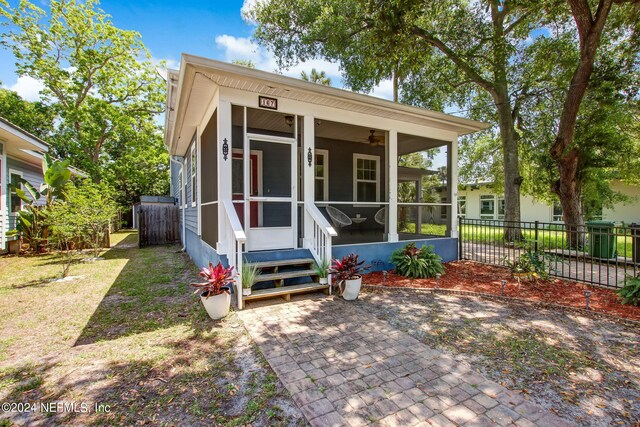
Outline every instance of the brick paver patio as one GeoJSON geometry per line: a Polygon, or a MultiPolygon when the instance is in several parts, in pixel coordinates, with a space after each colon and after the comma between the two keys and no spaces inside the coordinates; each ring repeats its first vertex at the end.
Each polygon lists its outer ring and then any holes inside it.
{"type": "Polygon", "coordinates": [[[289,303],[274,301],[250,304],[239,314],[249,332],[282,382],[289,391],[312,426],[361,426],[373,424],[384,426],[425,426],[466,425],[471,426],[514,425],[569,426],[569,422],[480,375],[469,366],[457,362],[451,357],[424,344],[343,300],[319,295],[296,297],[289,303]]]}

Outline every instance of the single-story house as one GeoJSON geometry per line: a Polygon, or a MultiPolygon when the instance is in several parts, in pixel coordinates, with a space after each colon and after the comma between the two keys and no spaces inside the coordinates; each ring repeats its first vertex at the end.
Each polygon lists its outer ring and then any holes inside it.
{"type": "MultiPolygon", "coordinates": [[[[221,261],[241,270],[244,262],[258,263],[262,267],[272,267],[271,281],[263,280],[261,292],[276,287],[298,286],[295,265],[357,253],[376,269],[386,268],[391,252],[410,241],[433,245],[445,262],[457,258],[457,214],[456,209],[458,136],[485,129],[486,124],[246,67],[183,54],[180,71],[168,71],[165,143],[171,157],[171,190],[180,207],[182,244],[193,260],[200,266],[221,261]],[[398,168],[398,156],[434,149],[441,146],[447,153],[447,203],[398,202],[398,181],[419,180],[422,172],[398,168]],[[434,205],[444,210],[446,227],[441,236],[425,235],[419,227],[409,234],[398,228],[399,207],[418,209],[434,205]],[[283,268],[288,260],[291,271],[283,268]]],[[[238,292],[238,305],[242,308],[243,298],[238,292]]]]}
{"type": "Polygon", "coordinates": [[[48,152],[49,148],[48,144],[0,116],[0,248],[6,248],[9,241],[16,239],[6,235],[7,231],[15,229],[17,212],[22,209],[22,201],[15,193],[10,191],[9,183],[14,182],[19,178],[25,179],[38,189],[43,181],[42,160],[43,153],[48,152]]]}
{"type": "MultiPolygon", "coordinates": [[[[463,184],[459,186],[457,203],[459,216],[464,218],[475,219],[500,220],[504,219],[504,196],[493,189],[491,182],[480,182],[471,184],[463,184]]],[[[628,201],[616,203],[611,207],[601,207],[600,211],[595,214],[592,219],[600,219],[613,222],[629,224],[634,222],[640,224],[640,187],[616,180],[611,182],[612,189],[628,197],[628,201]]],[[[521,220],[527,222],[563,222],[562,207],[559,201],[555,201],[551,204],[528,195],[521,195],[521,220]]]]}

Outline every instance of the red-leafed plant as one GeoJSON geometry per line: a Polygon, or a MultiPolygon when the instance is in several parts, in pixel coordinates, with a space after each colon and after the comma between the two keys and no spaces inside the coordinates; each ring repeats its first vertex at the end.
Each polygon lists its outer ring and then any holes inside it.
{"type": "Polygon", "coordinates": [[[371,266],[364,266],[365,260],[360,261],[357,254],[350,254],[339,260],[333,258],[330,273],[332,273],[336,283],[337,282],[339,294],[343,289],[344,281],[349,280],[358,279],[371,266]]]}
{"type": "Polygon", "coordinates": [[[190,285],[196,288],[195,293],[199,293],[206,298],[224,293],[229,293],[229,285],[235,281],[235,277],[232,266],[225,268],[220,262],[214,267],[210,261],[208,268],[204,267],[199,274],[200,276],[205,278],[207,282],[197,283],[193,283],[190,285]]]}

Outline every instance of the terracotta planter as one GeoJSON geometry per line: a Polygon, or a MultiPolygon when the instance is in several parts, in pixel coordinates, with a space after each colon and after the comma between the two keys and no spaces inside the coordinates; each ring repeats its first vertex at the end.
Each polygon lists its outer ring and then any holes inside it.
{"type": "Polygon", "coordinates": [[[357,278],[344,281],[344,289],[342,297],[346,300],[354,300],[358,297],[361,286],[362,281],[362,277],[358,276],[357,278]]]}
{"type": "Polygon", "coordinates": [[[205,297],[204,293],[199,296],[201,296],[201,300],[208,314],[212,319],[216,320],[220,319],[224,317],[229,313],[230,305],[230,294],[228,291],[221,294],[213,296],[205,297]]]}

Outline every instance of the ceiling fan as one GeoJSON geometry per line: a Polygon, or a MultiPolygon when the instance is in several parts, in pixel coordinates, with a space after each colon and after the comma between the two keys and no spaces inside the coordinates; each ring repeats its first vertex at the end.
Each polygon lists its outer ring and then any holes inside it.
{"type": "Polygon", "coordinates": [[[373,146],[383,145],[383,137],[378,135],[375,135],[376,130],[370,130],[370,134],[367,139],[368,139],[369,144],[373,146]]]}

